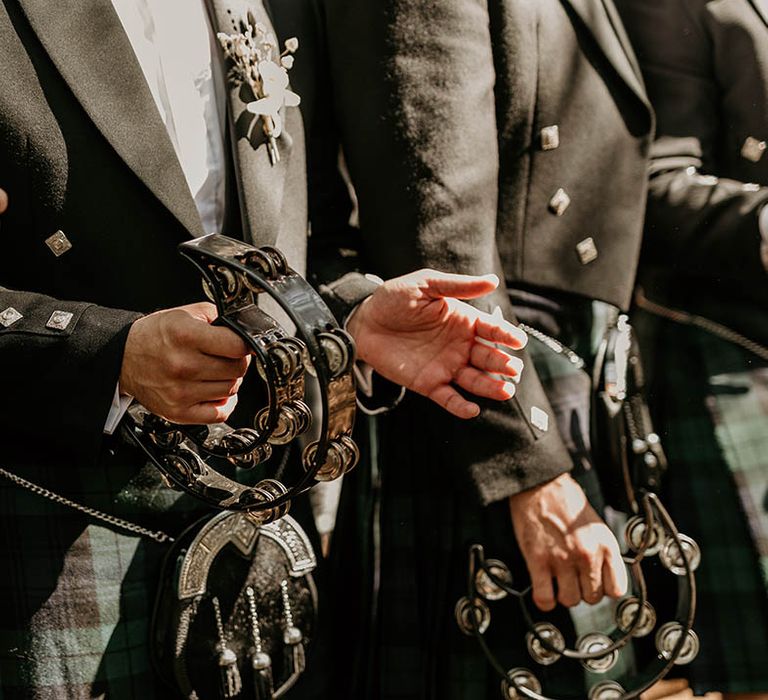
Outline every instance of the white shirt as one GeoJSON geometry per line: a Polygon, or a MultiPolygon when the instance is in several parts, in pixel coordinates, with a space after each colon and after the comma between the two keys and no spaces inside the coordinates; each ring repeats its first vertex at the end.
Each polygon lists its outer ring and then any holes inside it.
{"type": "MultiPolygon", "coordinates": [[[[133,48],[162,120],[165,125],[199,213],[206,233],[220,232],[223,224],[225,201],[225,177],[226,171],[224,130],[226,93],[219,64],[220,51],[202,0],[112,0],[114,8],[133,48]]],[[[133,399],[120,395],[118,385],[104,430],[111,435],[133,399]]]]}

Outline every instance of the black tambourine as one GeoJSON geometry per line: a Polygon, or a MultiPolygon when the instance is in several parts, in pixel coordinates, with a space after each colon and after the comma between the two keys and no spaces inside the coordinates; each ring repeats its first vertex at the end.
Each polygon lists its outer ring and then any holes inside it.
{"type": "Polygon", "coordinates": [[[130,438],[139,444],[171,485],[184,490],[215,508],[242,512],[258,523],[270,523],[286,514],[291,499],[311,487],[315,481],[334,480],[355,466],[360,453],[351,436],[355,413],[355,389],[352,373],[355,357],[354,341],[339,325],[317,292],[289,266],[281,252],[271,247],[258,248],[216,233],[181,244],[179,252],[201,270],[206,291],[218,308],[217,324],[230,328],[242,338],[253,353],[252,363],[263,382],[267,404],[254,415],[252,427],[235,429],[226,425],[184,426],[168,422],[136,404],[131,407],[124,425],[130,438]],[[309,430],[315,418],[305,398],[307,372],[317,380],[322,414],[317,438],[304,447],[301,459],[305,472],[290,486],[275,478],[264,478],[253,486],[245,485],[219,471],[218,463],[248,469],[269,460],[274,445],[286,445],[309,430]],[[293,336],[257,305],[259,296],[271,296],[297,328],[293,336]]]}
{"type": "Polygon", "coordinates": [[[532,662],[542,667],[574,661],[593,674],[607,674],[617,663],[619,650],[637,638],[653,636],[656,654],[646,667],[621,680],[597,680],[588,691],[588,700],[627,700],[636,698],[676,666],[691,662],[699,651],[699,640],[692,628],[696,606],[695,571],[702,555],[695,541],[678,530],[655,492],[667,463],[658,437],[654,432],[642,393],[644,383],[637,345],[626,317],[621,315],[609,329],[597,356],[595,367],[594,445],[603,445],[602,462],[618,466],[612,473],[601,475],[611,502],[630,514],[623,533],[628,554],[623,557],[630,573],[631,588],[615,609],[615,628],[609,633],[595,631],[580,635],[569,648],[563,633],[551,622],[534,620],[529,603],[531,587],[515,588],[509,567],[499,559],[486,559],[482,545],[470,547],[467,595],[456,603],[455,615],[458,626],[466,634],[475,637],[487,659],[500,677],[502,699],[551,700],[533,669],[524,667],[505,668],[484,638],[492,622],[491,606],[505,599],[517,600],[526,624],[525,641],[532,662]],[[677,602],[674,618],[660,624],[654,607],[648,597],[642,561],[657,556],[676,584],[677,602]]]}

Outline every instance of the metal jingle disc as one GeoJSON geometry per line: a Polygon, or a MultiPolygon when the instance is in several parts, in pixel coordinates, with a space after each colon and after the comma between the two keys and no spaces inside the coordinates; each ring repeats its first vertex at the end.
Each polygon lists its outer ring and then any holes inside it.
{"type": "Polygon", "coordinates": [[[272,447],[268,444],[259,444],[248,452],[240,454],[234,454],[227,457],[230,462],[236,466],[243,469],[250,469],[268,460],[272,455],[272,447]]]}
{"type": "Polygon", "coordinates": [[[280,378],[283,382],[289,382],[302,368],[302,355],[300,349],[296,348],[293,344],[285,342],[288,339],[282,339],[271,344],[267,349],[267,353],[275,368],[280,378]]]}
{"type": "MultiPolygon", "coordinates": [[[[577,651],[581,653],[596,653],[607,648],[612,644],[611,640],[607,635],[600,633],[588,633],[578,638],[576,644],[577,651]]],[[[618,654],[617,650],[613,650],[605,655],[594,658],[582,659],[581,663],[584,668],[595,673],[606,673],[614,667],[618,660],[618,654]]]]}
{"type": "Polygon", "coordinates": [[[290,443],[299,434],[299,427],[300,419],[290,403],[281,407],[278,417],[277,424],[267,440],[272,444],[282,445],[290,443]]]}
{"type": "Polygon", "coordinates": [[[467,597],[463,597],[457,601],[455,608],[455,617],[460,630],[465,634],[469,636],[475,636],[475,628],[473,625],[471,616],[474,612],[478,634],[484,634],[487,630],[491,621],[491,613],[489,608],[485,602],[478,598],[471,600],[467,597]]]}
{"type": "Polygon", "coordinates": [[[285,255],[278,249],[272,246],[263,246],[259,249],[263,254],[267,255],[272,261],[277,274],[282,275],[288,274],[289,267],[285,255]]]}
{"type": "Polygon", "coordinates": [[[278,277],[278,271],[274,260],[271,256],[267,254],[261,249],[255,249],[247,252],[241,258],[241,263],[248,267],[254,268],[265,277],[272,279],[278,277]]]}
{"type": "MultiPolygon", "coordinates": [[[[318,481],[331,481],[340,477],[344,472],[344,466],[345,460],[344,455],[340,447],[335,441],[331,441],[328,448],[328,452],[324,463],[316,473],[314,478],[318,481]]],[[[302,462],[306,471],[314,470],[314,463],[319,445],[316,441],[307,445],[302,454],[302,462]]]]}
{"type": "MultiPolygon", "coordinates": [[[[256,488],[266,492],[270,495],[272,501],[287,494],[289,489],[280,481],[273,479],[265,479],[256,484],[256,488]]],[[[291,503],[288,501],[275,508],[276,514],[275,520],[280,518],[287,514],[291,503]]]]}
{"type": "Polygon", "coordinates": [[[351,357],[350,346],[350,341],[342,338],[338,332],[333,333],[328,332],[318,334],[318,338],[325,355],[332,377],[336,377],[348,370],[351,357]]]}
{"type": "Polygon", "coordinates": [[[526,643],[530,656],[540,665],[547,666],[556,662],[561,658],[562,654],[556,651],[552,651],[544,646],[540,640],[543,640],[553,647],[560,650],[565,649],[565,640],[562,634],[553,624],[546,622],[535,623],[533,630],[526,633],[526,643]]]}
{"type": "Polygon", "coordinates": [[[505,589],[498,585],[493,581],[492,576],[511,587],[513,581],[511,573],[509,569],[505,563],[496,559],[488,559],[483,567],[478,570],[475,577],[475,587],[478,593],[487,600],[492,601],[500,600],[506,597],[508,593],[505,589]]]}
{"type": "MultiPolygon", "coordinates": [[[[617,607],[615,615],[617,626],[622,632],[628,632],[632,626],[638,611],[640,600],[636,597],[626,597],[620,601],[617,607]]],[[[651,604],[646,600],[643,605],[638,623],[632,633],[633,637],[638,638],[646,636],[652,631],[656,624],[657,618],[655,610],[651,604]]]]}
{"type": "Polygon", "coordinates": [[[353,438],[347,435],[342,435],[337,440],[337,441],[345,451],[347,457],[345,460],[345,473],[349,472],[358,464],[360,457],[360,450],[353,438]]]}
{"type": "Polygon", "coordinates": [[[307,404],[300,400],[296,400],[290,404],[297,417],[298,423],[298,434],[302,434],[308,431],[312,424],[313,418],[311,410],[307,404]]]}
{"type": "Polygon", "coordinates": [[[523,687],[528,689],[537,694],[541,694],[542,690],[541,684],[534,674],[526,668],[519,667],[514,668],[507,672],[507,678],[502,680],[501,685],[502,698],[505,700],[524,700],[525,696],[516,690],[517,687],[523,687]]]}
{"type": "Polygon", "coordinates": [[[225,302],[230,302],[236,299],[242,288],[241,277],[226,266],[219,265],[211,268],[211,272],[215,277],[218,282],[219,289],[225,302]]]}
{"type": "MultiPolygon", "coordinates": [[[[684,628],[679,622],[668,622],[661,626],[657,632],[655,640],[657,650],[662,657],[667,660],[672,659],[674,650],[677,645],[684,628]]],[[[684,665],[689,663],[695,659],[698,654],[700,646],[699,638],[693,630],[689,630],[680,652],[674,660],[674,664],[679,665],[684,665]]]]}
{"type": "Polygon", "coordinates": [[[588,694],[589,700],[620,700],[624,697],[625,691],[623,687],[616,681],[602,681],[591,688],[588,694]]]}
{"type": "MultiPolygon", "coordinates": [[[[637,515],[628,520],[625,527],[625,538],[628,546],[636,552],[640,552],[647,528],[646,520],[643,516],[637,515]]],[[[653,556],[659,552],[664,543],[664,531],[659,523],[654,523],[650,540],[644,552],[644,556],[653,556]]]]}
{"type": "Polygon", "coordinates": [[[692,572],[697,569],[701,561],[701,551],[697,543],[690,537],[683,534],[678,534],[682,548],[682,555],[676,541],[673,537],[668,537],[665,542],[659,554],[660,559],[664,567],[671,571],[674,575],[681,576],[686,575],[685,564],[683,558],[683,554],[688,562],[692,572]]]}

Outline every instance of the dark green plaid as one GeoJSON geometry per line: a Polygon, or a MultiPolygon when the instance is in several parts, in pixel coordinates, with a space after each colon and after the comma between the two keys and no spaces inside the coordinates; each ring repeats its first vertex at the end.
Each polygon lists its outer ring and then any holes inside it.
{"type": "Polygon", "coordinates": [[[704,554],[697,576],[699,602],[695,627],[701,639],[701,654],[688,670],[697,694],[712,690],[735,692],[768,692],[768,601],[764,580],[765,554],[764,545],[768,484],[768,366],[745,351],[697,329],[671,324],[665,324],[655,374],[658,379],[654,393],[657,427],[662,436],[670,462],[665,498],[682,532],[690,535],[700,543],[704,554]],[[763,567],[761,568],[755,537],[762,538],[763,567]],[[750,514],[752,529],[745,514],[750,514]]]}
{"type": "MultiPolygon", "coordinates": [[[[409,395],[396,411],[377,419],[378,447],[365,452],[377,454],[382,473],[380,569],[375,569],[375,533],[370,526],[377,502],[375,486],[365,464],[346,478],[341,512],[335,536],[337,560],[330,578],[332,586],[322,599],[331,630],[326,627],[326,645],[338,650],[322,669],[309,669],[315,678],[326,672],[326,694],[319,690],[297,698],[362,700],[499,700],[500,680],[475,640],[460,633],[454,618],[454,605],[467,591],[468,545],[482,542],[488,557],[499,557],[509,564],[522,587],[527,579],[525,564],[515,544],[507,500],[482,509],[475,501],[465,472],[449,452],[446,436],[461,428],[461,424],[421,397],[409,395]],[[379,601],[371,593],[371,582],[379,580],[379,601]]],[[[560,430],[571,452],[575,471],[588,491],[598,494],[590,463],[589,430],[590,379],[564,358],[556,358],[533,339],[528,346],[555,412],[549,428],[560,430]]],[[[525,625],[517,605],[507,601],[492,606],[493,621],[485,638],[507,669],[519,666],[533,667],[550,692],[569,696],[583,688],[584,675],[577,663],[565,662],[546,668],[534,665],[524,646],[525,625]]],[[[571,641],[575,634],[570,616],[561,609],[553,620],[571,641]]]]}
{"type": "MultiPolygon", "coordinates": [[[[144,538],[119,531],[0,479],[0,696],[4,700],[56,700],[103,697],[116,700],[156,700],[175,697],[167,689],[159,687],[151,668],[147,647],[149,625],[161,563],[166,547],[144,538]]],[[[191,516],[192,502],[161,486],[153,469],[139,471],[134,460],[111,455],[101,469],[25,467],[15,466],[12,471],[78,501],[153,528],[166,526],[174,534],[191,516]]]]}

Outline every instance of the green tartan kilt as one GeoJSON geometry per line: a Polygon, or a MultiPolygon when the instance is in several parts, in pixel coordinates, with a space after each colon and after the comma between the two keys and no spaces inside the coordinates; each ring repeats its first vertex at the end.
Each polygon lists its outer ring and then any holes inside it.
{"type": "Polygon", "coordinates": [[[741,692],[768,692],[768,597],[766,593],[768,478],[768,365],[746,351],[698,329],[665,321],[661,331],[652,397],[657,431],[661,434],[670,464],[663,497],[681,531],[693,537],[702,547],[702,562],[696,574],[698,594],[697,618],[694,627],[701,640],[701,652],[693,664],[685,669],[697,694],[708,691],[741,692]]]}

